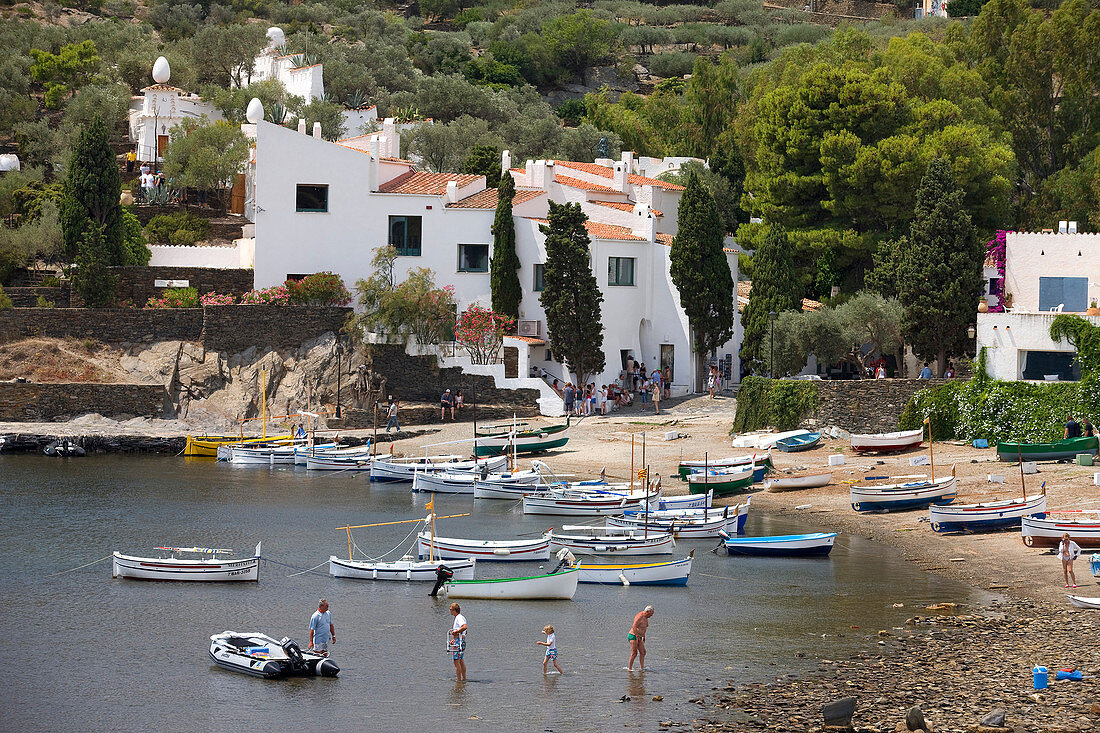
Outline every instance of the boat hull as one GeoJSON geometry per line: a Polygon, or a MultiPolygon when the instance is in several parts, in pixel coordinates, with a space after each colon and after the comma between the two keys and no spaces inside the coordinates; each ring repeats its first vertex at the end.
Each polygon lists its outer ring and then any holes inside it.
{"type": "Polygon", "coordinates": [[[829,555],[835,542],[836,533],[812,533],[814,534],[745,538],[731,538],[723,542],[729,555],[738,555],[784,557],[823,557],[829,555]]]}
{"type": "Polygon", "coordinates": [[[490,475],[485,479],[479,479],[479,475],[471,472],[463,473],[446,472],[430,473],[418,473],[414,475],[412,491],[417,492],[473,495],[478,484],[483,482],[487,485],[510,486],[526,486],[535,489],[540,477],[537,472],[529,471],[510,474],[498,474],[490,475]]]}
{"type": "Polygon", "coordinates": [[[692,556],[680,560],[652,563],[628,564],[600,564],[582,563],[578,565],[580,583],[615,585],[673,586],[680,587],[687,586],[692,564],[692,556]]]}
{"type": "Polygon", "coordinates": [[[354,472],[359,471],[371,471],[372,457],[368,455],[358,456],[333,456],[320,454],[307,456],[305,464],[307,470],[344,471],[354,472]]]}
{"type": "Polygon", "coordinates": [[[1071,604],[1076,607],[1088,609],[1100,609],[1100,597],[1086,597],[1070,595],[1067,594],[1067,598],[1070,600],[1071,604]]]}
{"type": "Polygon", "coordinates": [[[761,450],[766,450],[774,447],[777,441],[787,438],[810,434],[811,431],[803,429],[795,430],[778,433],[762,433],[747,435],[743,435],[733,439],[732,446],[736,448],[753,448],[761,450]]]}
{"type": "Polygon", "coordinates": [[[658,510],[697,509],[703,509],[713,507],[713,491],[708,491],[703,493],[695,494],[690,493],[685,495],[673,496],[662,496],[658,505],[658,510]]]}
{"type": "Polygon", "coordinates": [[[1045,518],[1026,516],[1021,519],[1021,534],[1023,543],[1030,547],[1057,547],[1064,533],[1068,533],[1071,540],[1083,547],[1094,548],[1100,547],[1100,519],[1086,520],[1078,520],[1053,517],[1049,515],[1045,518]]]}
{"type": "Polygon", "coordinates": [[[569,426],[567,423],[536,430],[519,430],[514,436],[504,429],[479,431],[475,446],[475,456],[485,456],[516,454],[529,454],[543,452],[564,446],[569,440],[568,430],[569,426]]]}
{"type": "Polygon", "coordinates": [[[738,533],[738,514],[724,516],[716,509],[708,519],[651,519],[647,522],[643,513],[619,517],[611,516],[606,519],[606,527],[634,528],[639,531],[660,532],[671,532],[674,538],[678,540],[703,539],[719,537],[723,533],[738,533]]]}
{"type": "Polygon", "coordinates": [[[1021,443],[1001,442],[997,443],[998,458],[1003,461],[1033,460],[1060,460],[1073,459],[1079,453],[1096,453],[1098,448],[1098,440],[1097,436],[1067,439],[1050,443],[1021,443]]]}
{"type": "Polygon", "coordinates": [[[403,561],[372,563],[350,561],[330,556],[329,571],[332,576],[342,578],[366,580],[404,581],[423,582],[435,582],[437,578],[437,567],[444,565],[453,572],[455,579],[472,580],[475,572],[475,561],[470,559],[442,562],[423,562],[403,561]]]}
{"type": "Polygon", "coordinates": [[[230,632],[210,636],[211,643],[208,653],[212,661],[218,666],[231,671],[268,679],[277,679],[293,676],[310,677],[314,676],[335,677],[339,674],[339,667],[331,659],[299,648],[292,642],[298,661],[291,660],[283,646],[277,640],[262,634],[230,632]]]}
{"type": "Polygon", "coordinates": [[[459,599],[505,600],[570,600],[574,597],[580,573],[575,567],[554,574],[521,578],[451,581],[445,584],[445,592],[448,597],[459,599]]]}
{"type": "Polygon", "coordinates": [[[1046,507],[1046,494],[1031,497],[978,504],[935,506],[929,507],[929,519],[932,530],[936,532],[965,531],[986,531],[1020,526],[1023,516],[1045,517],[1046,507]]]}
{"type": "Polygon", "coordinates": [[[472,558],[481,562],[529,561],[546,561],[550,559],[550,540],[546,536],[535,540],[503,541],[477,540],[441,537],[437,536],[430,538],[427,533],[421,533],[418,537],[418,554],[421,559],[430,556],[434,548],[434,555],[441,560],[462,559],[472,558]]]}
{"type": "Polygon", "coordinates": [[[753,455],[739,456],[713,460],[693,460],[681,461],[678,467],[678,472],[680,479],[686,481],[688,476],[692,473],[699,470],[717,470],[742,467],[746,467],[754,463],[758,466],[765,465],[771,468],[772,464],[770,451],[762,456],[753,455]]]}
{"type": "Polygon", "coordinates": [[[639,529],[635,535],[620,535],[587,537],[575,535],[550,533],[550,549],[553,554],[564,548],[575,554],[586,555],[601,555],[634,556],[672,554],[674,546],[673,533],[666,531],[656,534],[651,530],[647,538],[644,529],[639,529]]]}
{"type": "Polygon", "coordinates": [[[879,434],[854,434],[850,436],[851,448],[857,452],[895,452],[909,449],[919,446],[923,443],[923,429],[879,434]]]}
{"type": "MultiPolygon", "coordinates": [[[[535,515],[584,516],[592,517],[619,514],[625,511],[643,509],[645,499],[641,496],[634,497],[620,496],[557,496],[541,494],[531,494],[523,497],[523,513],[535,515]]],[[[651,494],[649,500],[654,507],[659,500],[659,494],[651,494]]]]}
{"type": "Polygon", "coordinates": [[[750,488],[754,480],[754,470],[745,470],[732,474],[696,472],[688,475],[689,491],[694,494],[704,494],[711,491],[718,497],[730,495],[750,488]]]}
{"type": "Polygon", "coordinates": [[[881,510],[888,511],[898,511],[927,507],[932,504],[948,504],[954,500],[957,494],[957,481],[953,476],[947,479],[942,479],[932,482],[918,482],[881,487],[853,486],[850,490],[851,504],[853,509],[860,512],[881,510]]]}
{"type": "Polygon", "coordinates": [[[794,436],[776,441],[776,447],[783,452],[799,452],[809,450],[815,448],[820,442],[821,434],[818,432],[803,436],[794,436]]]}
{"type": "Polygon", "coordinates": [[[446,471],[455,471],[462,470],[495,472],[504,469],[507,463],[507,456],[496,456],[476,460],[442,460],[437,462],[378,460],[374,461],[371,466],[370,481],[375,482],[412,482],[417,472],[446,471]]]}
{"type": "Polygon", "coordinates": [[[766,482],[764,488],[771,492],[780,492],[823,487],[829,484],[832,479],[832,472],[799,476],[774,478],[766,482]]]}
{"type": "Polygon", "coordinates": [[[217,560],[162,559],[127,556],[115,551],[113,555],[112,577],[140,580],[168,581],[217,582],[249,582],[258,580],[259,557],[255,557],[234,561],[217,560]]]}

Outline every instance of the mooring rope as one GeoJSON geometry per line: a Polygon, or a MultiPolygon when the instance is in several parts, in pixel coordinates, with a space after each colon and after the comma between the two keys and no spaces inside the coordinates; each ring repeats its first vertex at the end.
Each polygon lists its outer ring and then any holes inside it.
{"type": "Polygon", "coordinates": [[[310,569],[305,569],[265,557],[259,558],[266,563],[270,563],[295,570],[300,572],[285,577],[290,577],[307,573],[313,573],[327,577],[328,574],[319,573],[315,573],[316,569],[325,564],[323,563],[310,569]]]}
{"type": "Polygon", "coordinates": [[[113,555],[108,555],[83,565],[46,576],[47,577],[53,577],[75,571],[95,564],[111,558],[113,555]]]}
{"type": "Polygon", "coordinates": [[[376,562],[385,558],[402,547],[405,543],[420,527],[423,522],[423,520],[413,526],[412,530],[393,548],[380,556],[375,557],[371,557],[366,553],[352,540],[353,549],[358,551],[368,562],[376,562]]]}
{"type": "Polygon", "coordinates": [[[303,574],[312,572],[323,566],[330,561],[326,560],[312,568],[295,573],[287,575],[286,577],[295,577],[303,574]]]}

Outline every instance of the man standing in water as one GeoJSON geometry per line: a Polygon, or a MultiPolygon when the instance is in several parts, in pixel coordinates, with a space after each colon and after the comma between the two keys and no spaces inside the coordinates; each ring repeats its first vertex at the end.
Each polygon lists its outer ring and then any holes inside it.
{"type": "Polygon", "coordinates": [[[456,680],[461,682],[466,680],[466,666],[464,660],[464,652],[466,645],[467,619],[460,613],[460,607],[458,603],[452,603],[449,610],[454,618],[452,629],[450,633],[452,638],[449,647],[451,651],[456,673],[456,680]]]}
{"type": "Polygon", "coordinates": [[[320,654],[327,655],[329,643],[335,641],[335,635],[334,628],[328,611],[329,607],[326,599],[322,598],[319,602],[318,609],[312,616],[309,625],[309,650],[314,651],[320,654]]]}
{"type": "Polygon", "coordinates": [[[644,662],[646,653],[645,644],[645,637],[649,622],[654,613],[654,607],[649,605],[635,616],[631,629],[627,636],[631,651],[628,666],[628,671],[632,671],[634,661],[637,656],[640,665],[640,669],[644,670],[644,662]]]}

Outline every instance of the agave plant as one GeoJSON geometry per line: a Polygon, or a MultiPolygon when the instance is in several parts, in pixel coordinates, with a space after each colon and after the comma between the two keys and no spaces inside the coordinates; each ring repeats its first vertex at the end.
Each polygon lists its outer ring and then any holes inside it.
{"type": "Polygon", "coordinates": [[[391,115],[397,122],[410,122],[422,120],[423,117],[417,108],[411,107],[406,108],[394,107],[391,111],[391,115]]]}
{"type": "Polygon", "coordinates": [[[271,121],[277,124],[281,125],[286,121],[287,111],[286,107],[282,103],[276,102],[271,106],[270,113],[271,121]]]}
{"type": "Polygon", "coordinates": [[[356,89],[348,94],[345,105],[348,109],[357,110],[361,109],[367,106],[367,100],[366,96],[362,90],[356,89]]]}

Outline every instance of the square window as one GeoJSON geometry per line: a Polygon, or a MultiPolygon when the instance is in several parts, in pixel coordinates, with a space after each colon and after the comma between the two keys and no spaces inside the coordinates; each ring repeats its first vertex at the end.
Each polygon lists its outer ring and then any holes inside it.
{"type": "Polygon", "coordinates": [[[544,264],[534,264],[534,273],[533,292],[540,292],[544,290],[544,264]]]}
{"type": "Polygon", "coordinates": [[[619,257],[610,257],[608,269],[608,286],[634,286],[634,270],[635,258],[619,257]]]}
{"type": "Polygon", "coordinates": [[[318,185],[298,184],[296,187],[296,212],[311,212],[315,213],[328,211],[328,185],[318,185]]]}
{"type": "Polygon", "coordinates": [[[422,218],[418,216],[389,216],[389,244],[397,249],[398,254],[404,256],[421,256],[421,226],[422,218]]]}
{"type": "Polygon", "coordinates": [[[487,272],[489,268],[489,245],[485,244],[458,244],[459,257],[458,272],[487,272]]]}

